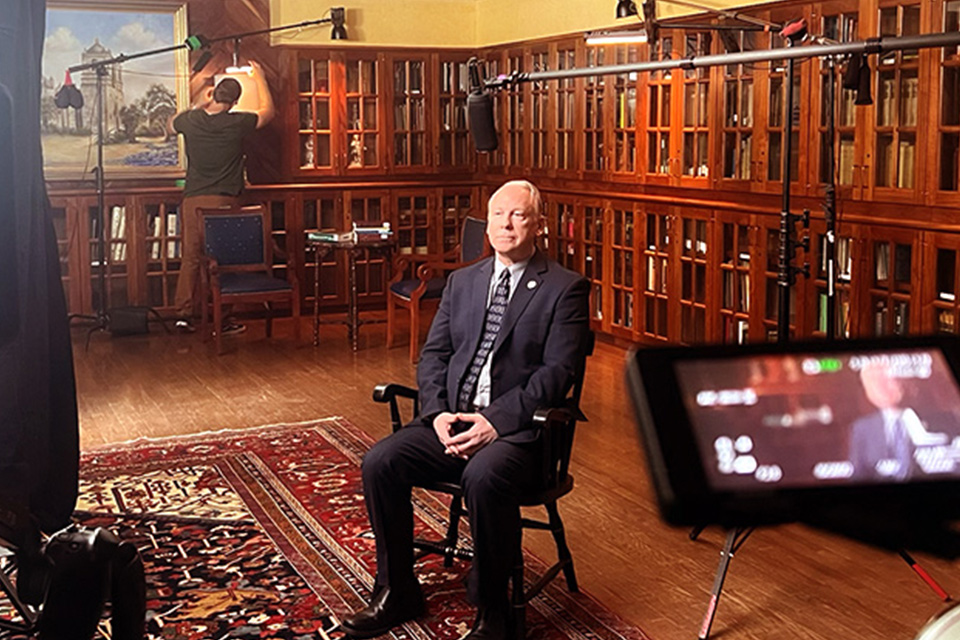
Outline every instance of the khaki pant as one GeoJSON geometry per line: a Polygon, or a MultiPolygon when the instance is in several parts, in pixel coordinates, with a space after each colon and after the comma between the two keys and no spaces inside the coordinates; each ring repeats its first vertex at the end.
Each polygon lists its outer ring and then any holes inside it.
{"type": "Polygon", "coordinates": [[[181,209],[181,263],[175,296],[176,314],[182,318],[192,317],[195,312],[197,282],[199,274],[202,235],[200,209],[218,208],[238,206],[239,200],[237,196],[217,195],[201,195],[183,198],[181,209]]]}

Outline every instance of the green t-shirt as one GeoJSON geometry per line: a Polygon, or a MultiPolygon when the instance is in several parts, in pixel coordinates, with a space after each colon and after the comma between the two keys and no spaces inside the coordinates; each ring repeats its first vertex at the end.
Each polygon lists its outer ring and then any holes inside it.
{"type": "Polygon", "coordinates": [[[184,196],[209,195],[239,195],[244,185],[242,141],[245,136],[256,129],[258,118],[257,114],[246,112],[223,112],[211,115],[202,109],[195,109],[178,114],[173,122],[174,129],[184,136],[187,160],[187,167],[184,196]]]}

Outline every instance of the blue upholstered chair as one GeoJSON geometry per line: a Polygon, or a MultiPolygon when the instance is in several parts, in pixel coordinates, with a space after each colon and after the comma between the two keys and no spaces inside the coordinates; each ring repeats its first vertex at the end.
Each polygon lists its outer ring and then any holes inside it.
{"type": "Polygon", "coordinates": [[[218,353],[222,353],[223,309],[225,305],[249,303],[263,304],[266,309],[266,336],[271,337],[273,303],[290,303],[295,341],[300,338],[300,292],[293,265],[288,256],[285,280],[275,277],[272,272],[273,258],[273,241],[263,205],[242,208],[201,210],[202,226],[202,266],[201,270],[202,330],[204,336],[215,338],[218,353]],[[211,308],[213,324],[212,333],[208,327],[211,308]]]}
{"type": "Polygon", "coordinates": [[[394,346],[397,309],[408,309],[410,317],[410,358],[412,363],[418,360],[421,313],[425,308],[438,305],[449,272],[469,264],[483,257],[486,248],[485,239],[486,220],[466,216],[463,221],[460,243],[448,252],[438,255],[401,255],[394,260],[393,277],[389,284],[387,299],[387,349],[394,346]],[[408,277],[412,271],[416,276],[412,278],[408,277]]]}

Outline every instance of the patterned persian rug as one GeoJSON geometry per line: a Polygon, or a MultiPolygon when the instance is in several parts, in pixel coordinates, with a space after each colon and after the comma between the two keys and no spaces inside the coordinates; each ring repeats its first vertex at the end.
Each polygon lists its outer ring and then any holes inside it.
{"type": "MultiPolygon", "coordinates": [[[[139,547],[147,570],[148,630],[152,639],[188,640],[325,639],[340,617],[362,606],[372,586],[375,563],[374,545],[363,504],[359,462],[373,440],[341,418],[127,443],[83,453],[81,464],[81,494],[77,516],[85,526],[105,526],[139,547]]],[[[560,577],[528,606],[528,638],[545,639],[644,640],[643,632],[624,623],[586,594],[569,594],[560,577]]],[[[396,640],[456,639],[468,630],[474,612],[465,599],[463,581],[468,566],[461,561],[446,569],[438,557],[422,559],[417,568],[428,603],[429,615],[392,632],[396,640]]],[[[419,491],[415,496],[417,530],[441,533],[446,509],[440,499],[419,491]]],[[[528,578],[535,579],[545,568],[544,563],[527,553],[528,578]]]]}

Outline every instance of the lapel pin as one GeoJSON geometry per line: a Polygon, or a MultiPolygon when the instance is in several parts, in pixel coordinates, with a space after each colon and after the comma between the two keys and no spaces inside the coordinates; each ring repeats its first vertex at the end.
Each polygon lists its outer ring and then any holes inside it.
{"type": "Polygon", "coordinates": [[[537,287],[537,282],[533,280],[531,280],[527,282],[527,288],[531,290],[537,287]]]}

